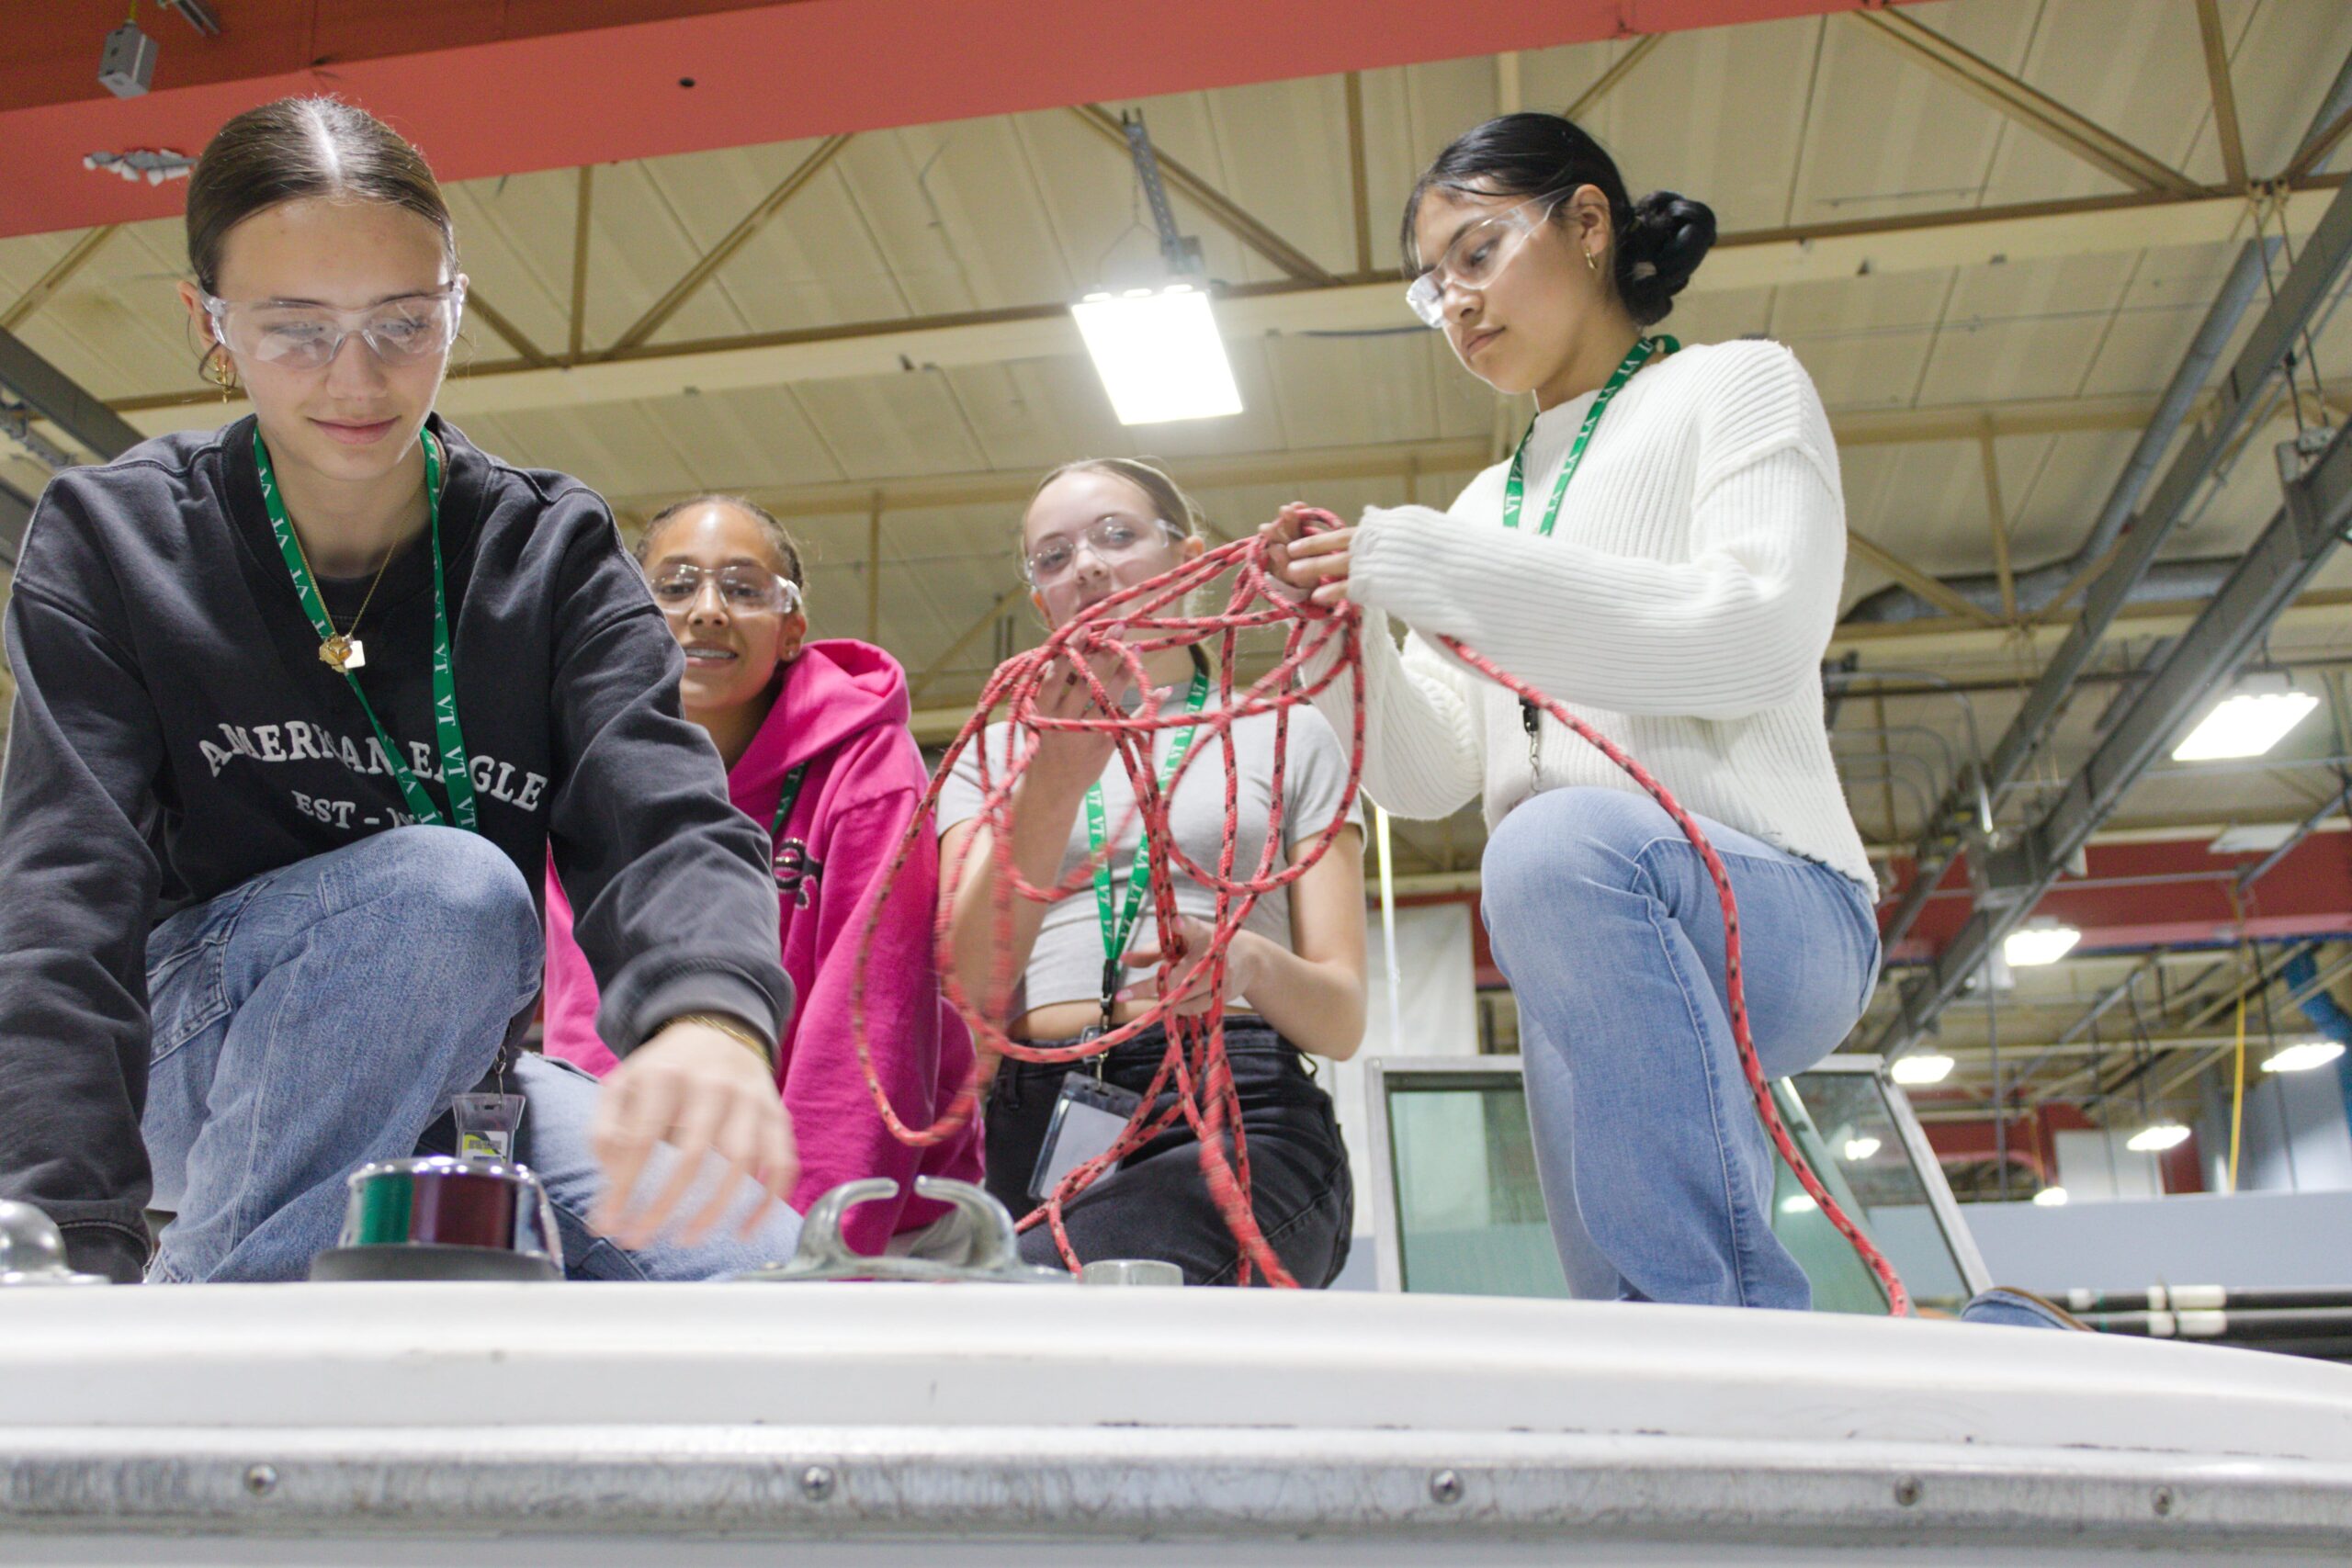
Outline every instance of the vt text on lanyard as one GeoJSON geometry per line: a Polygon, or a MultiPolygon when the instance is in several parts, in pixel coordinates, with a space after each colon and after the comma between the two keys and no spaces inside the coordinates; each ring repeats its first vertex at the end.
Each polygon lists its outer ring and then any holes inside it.
{"type": "MultiPolygon", "coordinates": [[[[1098,780],[1086,793],[1085,807],[1090,852],[1096,860],[1093,876],[1104,954],[1101,981],[1101,1032],[1107,1032],[1112,1027],[1115,993],[1121,988],[1124,953],[1136,923],[1149,880],[1151,848],[1148,832],[1141,834],[1128,874],[1124,912],[1114,908],[1109,857],[1103,853],[1108,828],[1102,788],[1098,780]]],[[[1186,755],[1199,727],[1193,725],[1176,732],[1158,773],[1159,786],[1164,793],[1186,755]]],[[[1196,670],[1188,691],[1185,711],[1197,714],[1204,708],[1210,685],[1206,670],[1196,670]]]]}
{"type": "MultiPolygon", "coordinates": [[[[1595,397],[1569,450],[1536,532],[1548,538],[1556,525],[1566,491],[1611,400],[1651,358],[1678,352],[1680,344],[1671,336],[1639,339],[1595,397]]],[[[1502,516],[1503,527],[1517,530],[1524,501],[1524,457],[1535,427],[1532,423],[1513,456],[1507,480],[1502,516]]],[[[1528,740],[1532,788],[1540,782],[1540,710],[1531,702],[1521,700],[1521,720],[1528,740]]]]}
{"type": "MultiPolygon", "coordinates": [[[[451,825],[415,776],[376,715],[353,670],[359,663],[349,639],[335,631],[281,499],[267,450],[256,424],[254,447],[266,511],[302,607],[322,642],[322,658],[345,677],[370,724],[411,814],[418,822],[437,826],[451,825]]],[[[430,431],[421,432],[426,475],[435,595],[432,687],[437,745],[445,784],[458,829],[479,831],[476,795],[457,709],[442,549],[438,528],[444,483],[444,465],[440,445],[430,431]]]]}

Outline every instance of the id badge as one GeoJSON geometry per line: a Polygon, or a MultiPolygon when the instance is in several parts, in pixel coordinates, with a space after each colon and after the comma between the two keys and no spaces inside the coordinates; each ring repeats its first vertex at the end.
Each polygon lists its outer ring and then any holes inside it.
{"type": "Polygon", "coordinates": [[[1082,1073],[1074,1072],[1064,1077],[1030,1183],[1031,1197],[1042,1202],[1070,1170],[1109,1151],[1143,1101],[1140,1094],[1107,1083],[1082,1073]]]}
{"type": "Polygon", "coordinates": [[[456,1096],[452,1105],[458,1155],[462,1157],[482,1157],[506,1160],[513,1156],[515,1134],[525,1108],[524,1096],[507,1093],[474,1092],[456,1096]]]}

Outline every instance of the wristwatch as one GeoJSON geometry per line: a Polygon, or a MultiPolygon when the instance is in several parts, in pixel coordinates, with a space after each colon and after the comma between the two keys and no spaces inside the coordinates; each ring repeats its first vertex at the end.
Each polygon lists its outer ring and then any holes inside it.
{"type": "Polygon", "coordinates": [[[689,1012],[673,1016],[662,1027],[665,1028],[680,1023],[693,1023],[714,1030],[738,1041],[754,1053],[772,1070],[775,1065],[775,1058],[770,1043],[743,1021],[729,1015],[709,1012],[689,1012]]]}

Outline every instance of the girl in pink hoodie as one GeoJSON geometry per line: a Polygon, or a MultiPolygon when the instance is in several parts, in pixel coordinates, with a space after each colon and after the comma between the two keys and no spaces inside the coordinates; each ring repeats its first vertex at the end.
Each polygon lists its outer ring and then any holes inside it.
{"type": "MultiPolygon", "coordinates": [[[[671,506],[650,522],[637,554],[686,660],[681,690],[685,715],[707,731],[727,767],[733,805],[770,829],[781,917],[783,962],[799,998],[779,1044],[778,1084],[799,1144],[800,1176],[790,1201],[798,1211],[840,1182],[882,1175],[901,1182],[898,1198],[854,1206],[844,1218],[844,1237],[863,1252],[902,1250],[950,1212],[910,1192],[918,1173],[978,1182],[982,1169],[974,1132],[920,1151],[899,1144],[882,1122],[855,1055],[849,1007],[863,931],[888,880],[890,858],[927,790],[927,775],[909,727],[910,697],[902,668],[884,650],[850,639],[807,642],[801,558],[787,531],[767,512],[741,498],[704,496],[671,506]]],[[[940,996],[931,937],[939,872],[935,839],[926,831],[900,872],[877,926],[867,974],[866,1011],[876,1071],[903,1121],[928,1125],[967,1077],[973,1058],[967,1032],[940,996]]],[[[575,916],[550,868],[548,883],[545,1054],[602,1077],[616,1061],[596,1033],[597,986],[572,933],[574,921],[611,918],[593,905],[575,916]]]]}

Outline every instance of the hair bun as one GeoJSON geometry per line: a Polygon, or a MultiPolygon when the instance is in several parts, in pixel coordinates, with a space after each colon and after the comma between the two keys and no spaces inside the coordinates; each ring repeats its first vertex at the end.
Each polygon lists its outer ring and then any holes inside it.
{"type": "Polygon", "coordinates": [[[1710,207],[1669,191],[1657,191],[1634,202],[1632,220],[1619,242],[1619,289],[1637,324],[1647,326],[1664,319],[1671,311],[1673,297],[1682,290],[1717,238],[1716,218],[1710,207]]]}

